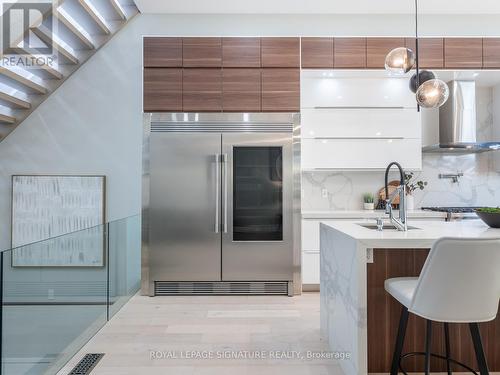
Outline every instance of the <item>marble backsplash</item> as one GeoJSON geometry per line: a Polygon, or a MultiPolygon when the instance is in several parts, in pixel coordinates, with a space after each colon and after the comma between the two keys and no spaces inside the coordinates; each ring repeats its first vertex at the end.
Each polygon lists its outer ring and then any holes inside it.
{"type": "MultiPolygon", "coordinates": [[[[500,151],[492,151],[487,153],[460,155],[432,154],[423,154],[423,170],[415,173],[415,179],[429,182],[424,190],[415,192],[415,208],[426,206],[500,206],[500,151]],[[437,175],[461,172],[465,174],[455,183],[448,179],[439,179],[437,175]]],[[[316,172],[302,172],[302,210],[355,210],[362,209],[362,194],[369,192],[376,195],[378,191],[384,184],[384,171],[320,171],[316,172]]],[[[478,140],[491,140],[494,127],[498,127],[497,120],[494,116],[493,103],[493,88],[477,88],[478,140]]],[[[390,179],[397,179],[397,173],[393,174],[390,179]]]]}
{"type": "MultiPolygon", "coordinates": [[[[500,173],[493,168],[494,160],[493,154],[494,152],[474,155],[448,156],[433,154],[425,155],[423,159],[423,170],[415,174],[416,179],[429,182],[427,186],[423,191],[415,191],[415,207],[430,206],[500,206],[500,173]],[[451,180],[438,178],[439,173],[455,173],[459,171],[465,175],[455,184],[451,180]]],[[[304,172],[302,180],[302,210],[353,210],[362,209],[362,195],[367,192],[375,194],[384,184],[384,172],[380,171],[372,172],[304,172]]],[[[391,179],[398,179],[395,173],[391,179]]]]}

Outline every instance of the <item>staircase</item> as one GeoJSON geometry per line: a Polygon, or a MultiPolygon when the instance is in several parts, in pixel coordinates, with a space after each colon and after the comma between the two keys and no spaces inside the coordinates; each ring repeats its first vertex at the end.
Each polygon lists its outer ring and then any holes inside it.
{"type": "Polygon", "coordinates": [[[39,27],[30,29],[41,41],[48,41],[52,35],[52,44],[58,59],[58,66],[54,67],[46,65],[39,68],[30,68],[7,66],[0,63],[0,142],[33,111],[54,91],[117,32],[139,12],[132,0],[54,0],[53,20],[54,30],[51,34],[43,25],[39,27]]]}

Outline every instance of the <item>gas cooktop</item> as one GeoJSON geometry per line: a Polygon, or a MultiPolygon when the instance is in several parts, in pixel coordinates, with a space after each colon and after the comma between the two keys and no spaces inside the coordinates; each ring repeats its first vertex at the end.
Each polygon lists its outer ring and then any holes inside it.
{"type": "Polygon", "coordinates": [[[422,207],[422,211],[423,210],[453,213],[474,213],[476,209],[480,208],[482,207],[422,207]]]}

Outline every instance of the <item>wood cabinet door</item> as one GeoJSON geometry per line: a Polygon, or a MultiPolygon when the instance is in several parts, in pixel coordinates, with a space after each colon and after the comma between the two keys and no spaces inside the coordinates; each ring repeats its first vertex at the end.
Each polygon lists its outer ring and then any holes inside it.
{"type": "Polygon", "coordinates": [[[481,69],[483,64],[482,59],[482,38],[444,38],[444,50],[445,68],[472,68],[481,69]]]}
{"type": "Polygon", "coordinates": [[[271,69],[262,69],[262,112],[275,112],[286,111],[294,112],[300,110],[300,69],[280,69],[275,68],[271,69]]]}
{"type": "MultiPolygon", "coordinates": [[[[444,42],[443,38],[419,38],[419,67],[424,68],[431,68],[438,69],[444,67],[444,42]]],[[[406,38],[405,41],[406,47],[411,49],[415,52],[415,38],[406,38]]]]}
{"type": "Polygon", "coordinates": [[[483,38],[483,67],[490,69],[496,69],[500,68],[500,38],[483,38]]]}
{"type": "Polygon", "coordinates": [[[233,111],[252,112],[261,112],[261,69],[251,69],[229,68],[223,70],[223,111],[229,112],[233,111]]]}
{"type": "Polygon", "coordinates": [[[182,38],[158,37],[145,37],[143,40],[143,61],[144,67],[182,67],[182,38]]]}
{"type": "Polygon", "coordinates": [[[222,67],[222,42],[221,38],[211,37],[190,37],[186,38],[183,38],[183,67],[222,67]]]}
{"type": "Polygon", "coordinates": [[[338,69],[347,68],[345,69],[362,68],[366,68],[366,38],[334,38],[334,68],[338,69]]]}
{"type": "Polygon", "coordinates": [[[261,68],[261,49],[260,38],[229,37],[227,38],[222,38],[222,63],[224,68],[261,68]]]}
{"type": "Polygon", "coordinates": [[[300,38],[290,37],[268,37],[266,38],[261,38],[261,57],[262,67],[287,67],[300,68],[300,38]]]}
{"type": "Polygon", "coordinates": [[[334,67],[333,60],[333,53],[334,47],[333,38],[305,37],[301,39],[301,64],[302,68],[320,68],[331,69],[334,67]]]}
{"type": "Polygon", "coordinates": [[[168,111],[176,112],[178,111],[182,111],[182,69],[178,68],[144,68],[143,95],[143,112],[168,111]]]}
{"type": "Polygon", "coordinates": [[[187,112],[199,112],[203,111],[208,112],[218,112],[222,111],[222,70],[218,69],[183,69],[183,110],[187,112]]]}
{"type": "Polygon", "coordinates": [[[392,50],[396,48],[405,46],[405,42],[404,38],[367,38],[367,68],[384,69],[385,65],[385,59],[388,53],[392,50]]]}

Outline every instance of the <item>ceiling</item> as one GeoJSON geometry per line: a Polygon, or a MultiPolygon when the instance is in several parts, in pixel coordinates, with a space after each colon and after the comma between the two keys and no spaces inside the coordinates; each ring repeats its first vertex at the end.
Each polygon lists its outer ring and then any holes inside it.
{"type": "MultiPolygon", "coordinates": [[[[414,0],[356,0],[352,1],[344,0],[181,0],[134,0],[142,13],[193,14],[402,14],[414,12],[414,0]]],[[[500,0],[419,0],[419,12],[427,14],[500,14],[500,0]]]]}

